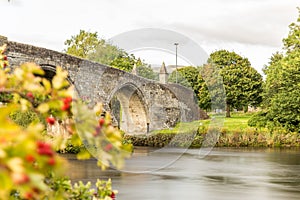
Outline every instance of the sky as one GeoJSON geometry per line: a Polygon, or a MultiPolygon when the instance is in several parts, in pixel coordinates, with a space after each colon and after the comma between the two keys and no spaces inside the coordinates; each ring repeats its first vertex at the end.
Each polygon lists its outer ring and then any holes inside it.
{"type": "MultiPolygon", "coordinates": [[[[0,35],[6,36],[10,40],[61,51],[65,48],[64,41],[74,35],[78,34],[80,29],[93,32],[97,32],[100,37],[109,40],[130,31],[148,28],[159,30],[168,30],[183,35],[199,45],[208,55],[214,51],[222,49],[233,51],[249,59],[253,67],[262,73],[261,69],[267,64],[271,55],[282,48],[282,39],[287,36],[289,29],[289,24],[296,21],[298,14],[297,9],[300,5],[299,0],[183,0],[86,0],[12,0],[0,0],[0,5],[3,22],[0,31],[0,35]]],[[[165,51],[159,48],[141,49],[132,52],[150,64],[160,64],[164,61],[168,65],[175,65],[175,49],[174,42],[171,37],[165,41],[173,45],[173,50],[165,51]]],[[[181,52],[185,48],[184,44],[178,43],[178,65],[186,65],[190,63],[181,52]]],[[[150,40],[154,40],[153,36],[148,38],[150,40]]]]}

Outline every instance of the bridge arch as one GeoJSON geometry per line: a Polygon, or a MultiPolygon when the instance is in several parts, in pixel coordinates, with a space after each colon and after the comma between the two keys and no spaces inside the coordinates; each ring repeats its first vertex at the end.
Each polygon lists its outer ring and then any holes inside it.
{"type": "Polygon", "coordinates": [[[53,80],[52,79],[56,74],[56,66],[55,66],[48,64],[40,64],[41,68],[43,69],[45,73],[44,77],[49,80],[53,80]]]}
{"type": "MultiPolygon", "coordinates": [[[[56,66],[49,64],[39,64],[44,71],[45,73],[44,77],[49,80],[53,80],[52,79],[56,74],[56,66]]],[[[72,86],[73,84],[73,82],[69,76],[68,74],[67,80],[72,86]]]]}
{"type": "Polygon", "coordinates": [[[149,120],[148,107],[142,91],[137,87],[134,83],[128,82],[114,89],[111,94],[109,98],[109,106],[112,113],[118,123],[119,128],[129,134],[146,134],[149,130],[149,120]]]}
{"type": "MultiPolygon", "coordinates": [[[[129,133],[133,132],[144,133],[148,130],[157,130],[168,127],[173,127],[180,118],[183,121],[190,121],[199,119],[199,109],[196,103],[190,100],[194,97],[193,91],[186,88],[180,88],[174,87],[170,84],[163,85],[156,82],[139,77],[121,70],[62,53],[47,49],[19,43],[12,41],[0,39],[0,44],[4,42],[8,44],[7,55],[12,67],[17,67],[26,62],[34,62],[40,65],[45,71],[50,80],[56,74],[57,66],[61,66],[69,72],[68,80],[74,87],[74,92],[76,96],[89,98],[91,107],[97,101],[103,102],[105,110],[110,111],[109,104],[113,98],[117,99],[119,105],[123,107],[118,114],[129,117],[127,121],[122,121],[119,126],[129,133]],[[139,122],[134,126],[134,121],[139,122]]],[[[125,119],[124,117],[119,119],[125,119]]]]}

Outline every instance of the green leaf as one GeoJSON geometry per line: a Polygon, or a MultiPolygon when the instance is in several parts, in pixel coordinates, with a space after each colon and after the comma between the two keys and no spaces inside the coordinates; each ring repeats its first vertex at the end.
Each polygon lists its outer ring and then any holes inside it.
{"type": "Polygon", "coordinates": [[[48,103],[43,103],[39,105],[37,109],[40,113],[47,113],[48,112],[50,108],[48,103]]]}
{"type": "Polygon", "coordinates": [[[91,156],[89,152],[85,149],[81,149],[81,150],[77,155],[77,159],[82,160],[90,159],[91,156]]]}

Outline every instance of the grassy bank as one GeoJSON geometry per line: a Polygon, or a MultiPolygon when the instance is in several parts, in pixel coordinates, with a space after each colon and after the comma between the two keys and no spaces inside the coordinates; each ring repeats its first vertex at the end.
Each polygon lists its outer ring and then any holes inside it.
{"type": "Polygon", "coordinates": [[[219,123],[216,127],[211,120],[203,120],[186,123],[180,123],[175,127],[171,129],[166,129],[153,132],[147,135],[125,135],[125,139],[131,141],[133,145],[138,146],[162,147],[167,145],[174,147],[186,147],[197,148],[202,146],[205,144],[214,144],[219,147],[300,147],[300,133],[288,132],[282,129],[279,129],[271,132],[267,129],[259,129],[248,126],[248,121],[252,114],[250,113],[233,113],[231,118],[226,118],[223,120],[219,119],[219,123]]]}

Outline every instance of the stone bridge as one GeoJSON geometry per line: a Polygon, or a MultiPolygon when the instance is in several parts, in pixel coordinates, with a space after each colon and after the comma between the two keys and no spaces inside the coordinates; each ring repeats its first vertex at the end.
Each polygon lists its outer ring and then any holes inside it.
{"type": "Polygon", "coordinates": [[[200,112],[195,100],[193,91],[176,84],[163,84],[153,81],[107,66],[51,50],[10,41],[5,37],[0,36],[0,46],[4,43],[8,44],[7,55],[11,66],[15,67],[25,62],[34,62],[41,66],[46,72],[46,77],[52,78],[56,72],[56,66],[60,66],[69,72],[69,81],[74,84],[78,94],[83,99],[92,102],[102,102],[106,110],[111,112],[121,129],[128,133],[137,134],[142,134],[151,131],[175,126],[178,121],[185,122],[200,119],[200,112]]]}

